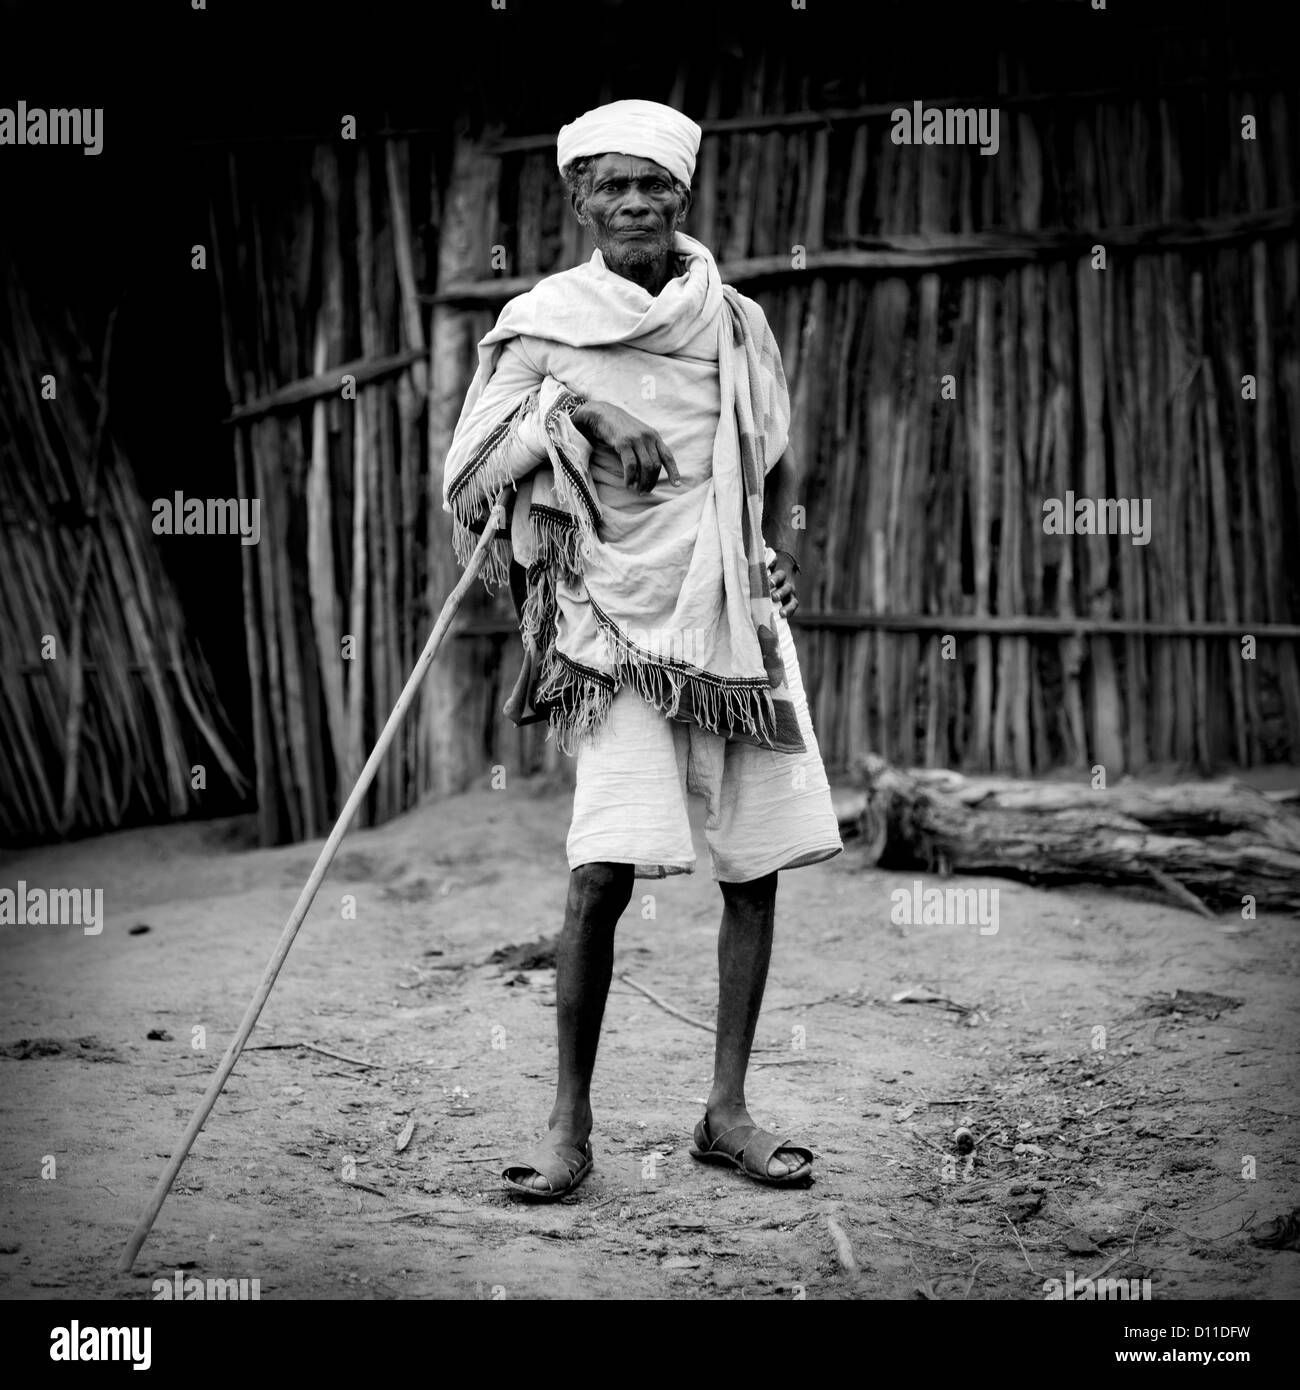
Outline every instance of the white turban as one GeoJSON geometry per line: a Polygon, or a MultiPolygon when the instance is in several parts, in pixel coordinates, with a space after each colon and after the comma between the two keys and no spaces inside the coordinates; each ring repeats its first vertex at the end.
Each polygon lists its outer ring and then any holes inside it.
{"type": "Polygon", "coordinates": [[[702,135],[700,126],[672,107],[650,101],[630,99],[616,101],[588,111],[574,121],[562,127],[558,137],[557,163],[561,174],[572,161],[591,155],[617,153],[653,160],[686,185],[690,184],[702,135]]]}

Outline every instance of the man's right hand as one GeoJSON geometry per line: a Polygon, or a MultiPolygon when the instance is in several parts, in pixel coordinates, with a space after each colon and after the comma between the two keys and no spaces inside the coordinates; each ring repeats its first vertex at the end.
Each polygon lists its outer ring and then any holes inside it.
{"type": "Polygon", "coordinates": [[[657,481],[661,470],[665,471],[674,486],[681,486],[681,479],[673,455],[659,433],[619,407],[605,402],[587,401],[572,414],[573,425],[592,443],[604,445],[617,454],[621,460],[626,487],[644,493],[650,491],[657,481]]]}

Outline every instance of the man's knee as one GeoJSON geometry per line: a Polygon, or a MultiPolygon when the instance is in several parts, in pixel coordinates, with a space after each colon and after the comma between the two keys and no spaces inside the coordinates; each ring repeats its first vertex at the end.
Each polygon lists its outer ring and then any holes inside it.
{"type": "Polygon", "coordinates": [[[570,888],[572,893],[585,902],[604,905],[616,903],[624,907],[630,897],[635,871],[633,865],[607,862],[593,862],[580,865],[571,870],[570,888]]]}

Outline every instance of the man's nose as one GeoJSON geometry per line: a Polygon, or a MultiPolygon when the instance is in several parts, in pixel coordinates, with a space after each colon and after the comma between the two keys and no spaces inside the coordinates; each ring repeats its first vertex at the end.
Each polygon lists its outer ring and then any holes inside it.
{"type": "Polygon", "coordinates": [[[637,186],[630,186],[624,196],[620,210],[625,215],[637,216],[650,215],[653,210],[649,200],[637,186]]]}

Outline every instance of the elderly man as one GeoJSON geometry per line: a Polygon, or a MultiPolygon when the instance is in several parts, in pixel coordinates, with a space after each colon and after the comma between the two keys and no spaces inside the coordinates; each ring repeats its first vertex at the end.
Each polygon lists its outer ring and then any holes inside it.
{"type": "Polygon", "coordinates": [[[554,1200],[575,1189],[592,1168],[590,1088],[612,968],[614,931],[637,879],[692,871],[696,862],[684,797],[699,793],[707,802],[706,838],[724,902],[718,946],[720,984],[713,1085],[690,1152],[701,1161],[732,1165],[759,1182],[786,1185],[811,1179],[812,1153],[756,1126],[746,1106],[745,1077],[770,960],[778,872],[832,857],[842,847],[786,621],[796,608],[793,462],[787,447],[788,395],[776,345],[759,305],[723,285],[709,250],[682,232],[701,130],[682,114],[657,102],[619,101],[588,112],[559,132],[558,163],[576,214],[596,245],[591,259],[511,301],[479,348],[479,362],[446,463],[444,496],[462,561],[503,485],[512,489],[509,534],[493,541],[488,580],[511,582],[521,618],[526,664],[506,710],[519,722],[546,717],[561,747],[576,755],[576,789],[567,849],[571,877],[557,963],[558,1086],[546,1136],[502,1171],[507,1186],[527,1197],[554,1200]]]}

